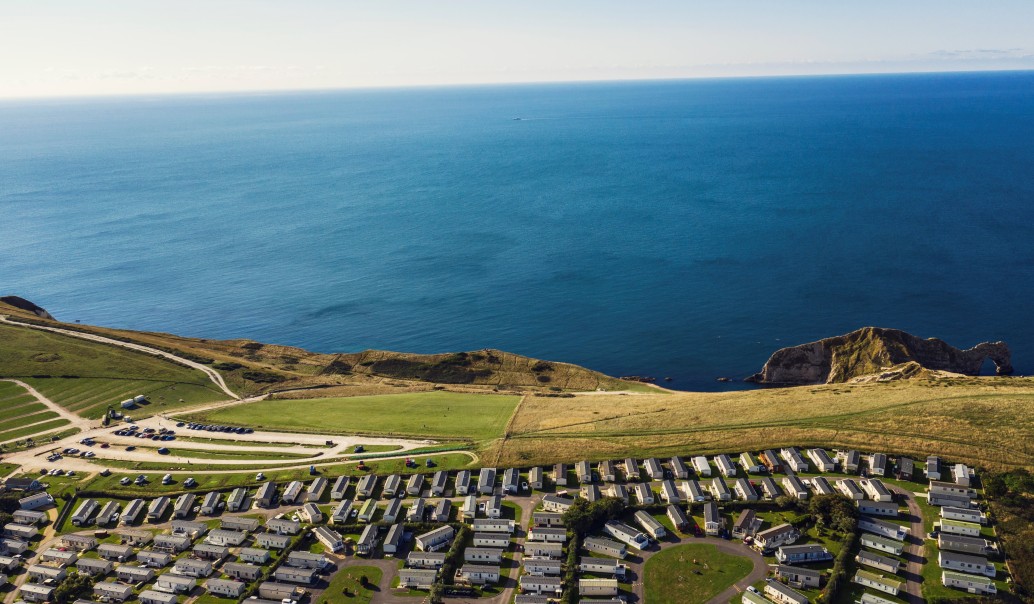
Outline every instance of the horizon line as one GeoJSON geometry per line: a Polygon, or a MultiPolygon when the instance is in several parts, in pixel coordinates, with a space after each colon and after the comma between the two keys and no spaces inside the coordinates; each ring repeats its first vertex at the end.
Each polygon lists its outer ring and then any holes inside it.
{"type": "Polygon", "coordinates": [[[161,97],[222,96],[258,96],[288,94],[407,90],[423,90],[457,88],[477,88],[547,85],[603,84],[732,80],[786,79],[927,75],[943,75],[1009,73],[1034,73],[1034,68],[972,69],[955,69],[931,69],[908,71],[871,71],[849,72],[758,74],[750,75],[702,75],[698,76],[625,78],[593,78],[566,80],[524,80],[489,82],[461,81],[429,84],[365,85],[325,87],[269,89],[215,90],[101,93],[92,94],[0,96],[0,103],[56,101],[138,99],[161,97]]]}

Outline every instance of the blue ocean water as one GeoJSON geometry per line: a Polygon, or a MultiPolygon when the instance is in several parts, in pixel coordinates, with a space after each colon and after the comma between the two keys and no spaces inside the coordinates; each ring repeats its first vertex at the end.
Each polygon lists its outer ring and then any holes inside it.
{"type": "Polygon", "coordinates": [[[213,338],[243,337],[330,352],[374,348],[426,352],[495,348],[583,365],[616,375],[672,376],[674,388],[714,389],[716,376],[744,377],[757,370],[774,349],[871,325],[895,327],[963,346],[1001,338],[1011,343],[1019,372],[1034,371],[1034,72],[503,86],[251,95],[0,102],[0,291],[30,298],[64,320],[213,338]]]}

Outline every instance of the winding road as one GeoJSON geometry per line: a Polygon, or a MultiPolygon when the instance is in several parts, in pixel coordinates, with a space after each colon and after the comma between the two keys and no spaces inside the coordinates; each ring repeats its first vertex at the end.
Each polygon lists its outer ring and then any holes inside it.
{"type": "Polygon", "coordinates": [[[228,387],[222,375],[214,369],[205,365],[162,350],[138,344],[118,340],[98,335],[60,328],[19,322],[11,320],[5,315],[0,315],[0,323],[51,332],[120,347],[164,358],[174,362],[203,372],[225,393],[234,399],[242,398],[228,387]]]}

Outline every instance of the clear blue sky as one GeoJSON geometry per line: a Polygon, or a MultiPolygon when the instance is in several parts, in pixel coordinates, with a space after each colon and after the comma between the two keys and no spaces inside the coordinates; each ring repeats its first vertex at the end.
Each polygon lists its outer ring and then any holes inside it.
{"type": "Polygon", "coordinates": [[[1034,69],[1034,1],[874,0],[842,2],[836,0],[678,1],[491,1],[373,0],[362,2],[324,0],[300,1],[232,0],[6,1],[0,13],[0,97],[17,97],[362,87],[486,83],[833,73],[1034,69]]]}

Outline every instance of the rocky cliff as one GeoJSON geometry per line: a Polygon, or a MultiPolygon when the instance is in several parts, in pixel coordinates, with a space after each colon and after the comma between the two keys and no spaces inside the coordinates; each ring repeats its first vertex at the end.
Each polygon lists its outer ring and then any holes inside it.
{"type": "Polygon", "coordinates": [[[1009,375],[1013,371],[1010,351],[1005,342],[983,343],[966,350],[961,350],[935,338],[923,339],[899,330],[867,327],[847,334],[779,350],[772,355],[760,372],[748,378],[747,381],[770,385],[797,385],[847,382],[856,377],[875,374],[905,363],[914,363],[925,369],[973,376],[978,375],[985,360],[989,358],[994,362],[998,375],[1009,375]]]}
{"type": "Polygon", "coordinates": [[[20,297],[11,295],[13,296],[0,296],[0,302],[7,304],[16,308],[30,312],[41,318],[51,320],[55,319],[46,310],[30,301],[20,297]]]}

